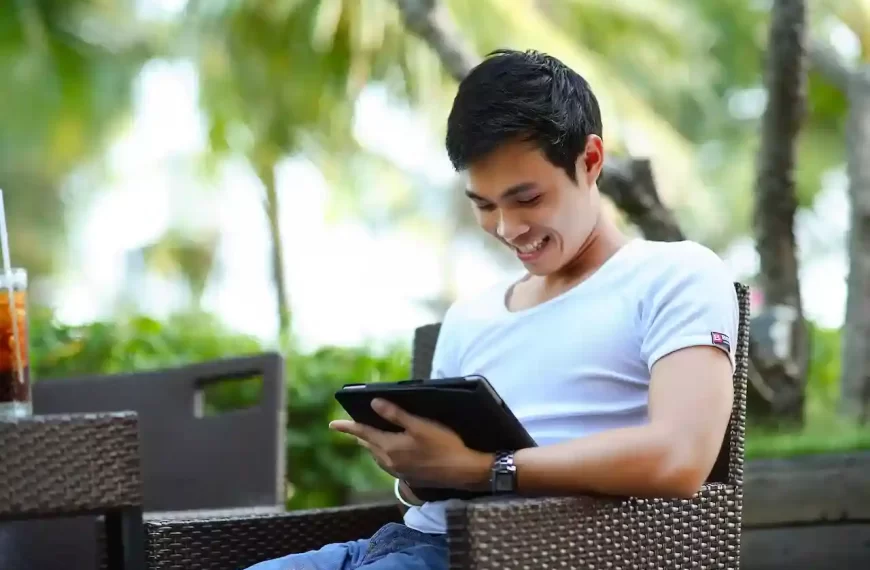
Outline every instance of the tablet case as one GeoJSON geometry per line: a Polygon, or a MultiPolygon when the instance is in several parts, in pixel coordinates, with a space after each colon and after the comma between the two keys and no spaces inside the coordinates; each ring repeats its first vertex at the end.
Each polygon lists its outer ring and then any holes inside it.
{"type": "MultiPolygon", "coordinates": [[[[371,409],[371,400],[377,397],[390,401],[410,413],[436,421],[454,430],[469,448],[485,452],[519,449],[536,446],[535,442],[501,398],[482,375],[441,379],[410,380],[394,383],[346,384],[334,395],[353,420],[385,431],[400,432],[402,428],[387,421],[371,409]]],[[[471,491],[460,489],[415,487],[410,488],[420,500],[433,501],[452,499],[471,499],[491,494],[488,492],[471,491]]]]}

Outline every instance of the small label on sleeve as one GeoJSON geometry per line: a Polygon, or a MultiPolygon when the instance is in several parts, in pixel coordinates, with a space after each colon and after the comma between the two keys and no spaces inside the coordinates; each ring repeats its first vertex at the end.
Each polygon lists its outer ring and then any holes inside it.
{"type": "Polygon", "coordinates": [[[728,335],[722,333],[716,332],[711,332],[712,344],[722,347],[730,351],[730,339],[728,335]]]}

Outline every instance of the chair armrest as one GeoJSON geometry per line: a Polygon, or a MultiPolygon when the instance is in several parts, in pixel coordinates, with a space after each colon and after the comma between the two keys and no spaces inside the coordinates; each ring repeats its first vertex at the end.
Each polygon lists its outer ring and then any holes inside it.
{"type": "Polygon", "coordinates": [[[159,521],[149,520],[145,521],[147,567],[151,570],[239,570],[261,561],[319,548],[326,544],[367,538],[387,522],[401,522],[401,514],[396,504],[392,503],[294,511],[274,514],[255,514],[208,519],[168,520],[159,521]]]}
{"type": "Polygon", "coordinates": [[[677,500],[597,497],[485,500],[471,502],[448,509],[448,531],[451,569],[495,570],[505,568],[582,568],[586,570],[621,568],[658,570],[677,568],[735,568],[739,563],[742,492],[732,485],[708,484],[692,499],[677,500]]]}
{"type": "MultiPolygon", "coordinates": [[[[512,567],[544,568],[559,567],[589,570],[624,568],[658,570],[677,568],[735,568],[739,562],[742,492],[733,485],[707,484],[694,498],[676,500],[596,497],[484,500],[470,502],[448,509],[448,533],[451,569],[493,570],[512,567]]],[[[237,570],[265,560],[318,548],[326,544],[369,537],[387,522],[401,522],[401,513],[394,503],[199,520],[145,521],[148,568],[152,570],[237,570]]]]}

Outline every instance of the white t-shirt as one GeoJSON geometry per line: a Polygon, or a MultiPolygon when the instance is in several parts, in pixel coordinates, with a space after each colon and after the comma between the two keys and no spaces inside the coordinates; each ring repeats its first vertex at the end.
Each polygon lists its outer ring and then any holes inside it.
{"type": "MultiPolygon", "coordinates": [[[[483,293],[454,303],[445,315],[433,359],[432,377],[485,376],[540,447],[616,428],[646,423],[650,369],[659,358],[679,349],[695,345],[718,346],[730,354],[733,367],[739,313],[733,278],[722,260],[714,252],[694,242],[653,242],[639,239],[626,244],[589,278],[557,297],[528,309],[512,312],[505,305],[506,292],[516,279],[501,283],[483,293]]],[[[432,502],[407,510],[404,519],[407,526],[426,533],[446,533],[445,502],[432,502]]]]}

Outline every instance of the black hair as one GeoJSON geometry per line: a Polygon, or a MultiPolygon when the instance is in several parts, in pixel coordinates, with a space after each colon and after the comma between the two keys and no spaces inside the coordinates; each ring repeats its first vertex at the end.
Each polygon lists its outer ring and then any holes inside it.
{"type": "Polygon", "coordinates": [[[458,172],[505,143],[518,140],[530,142],[538,147],[552,164],[565,170],[572,180],[576,180],[576,159],[584,150],[588,136],[592,134],[602,136],[602,123],[598,102],[586,80],[576,72],[554,57],[533,50],[521,51],[503,49],[492,52],[460,82],[447,123],[446,150],[453,166],[458,172]]]}

